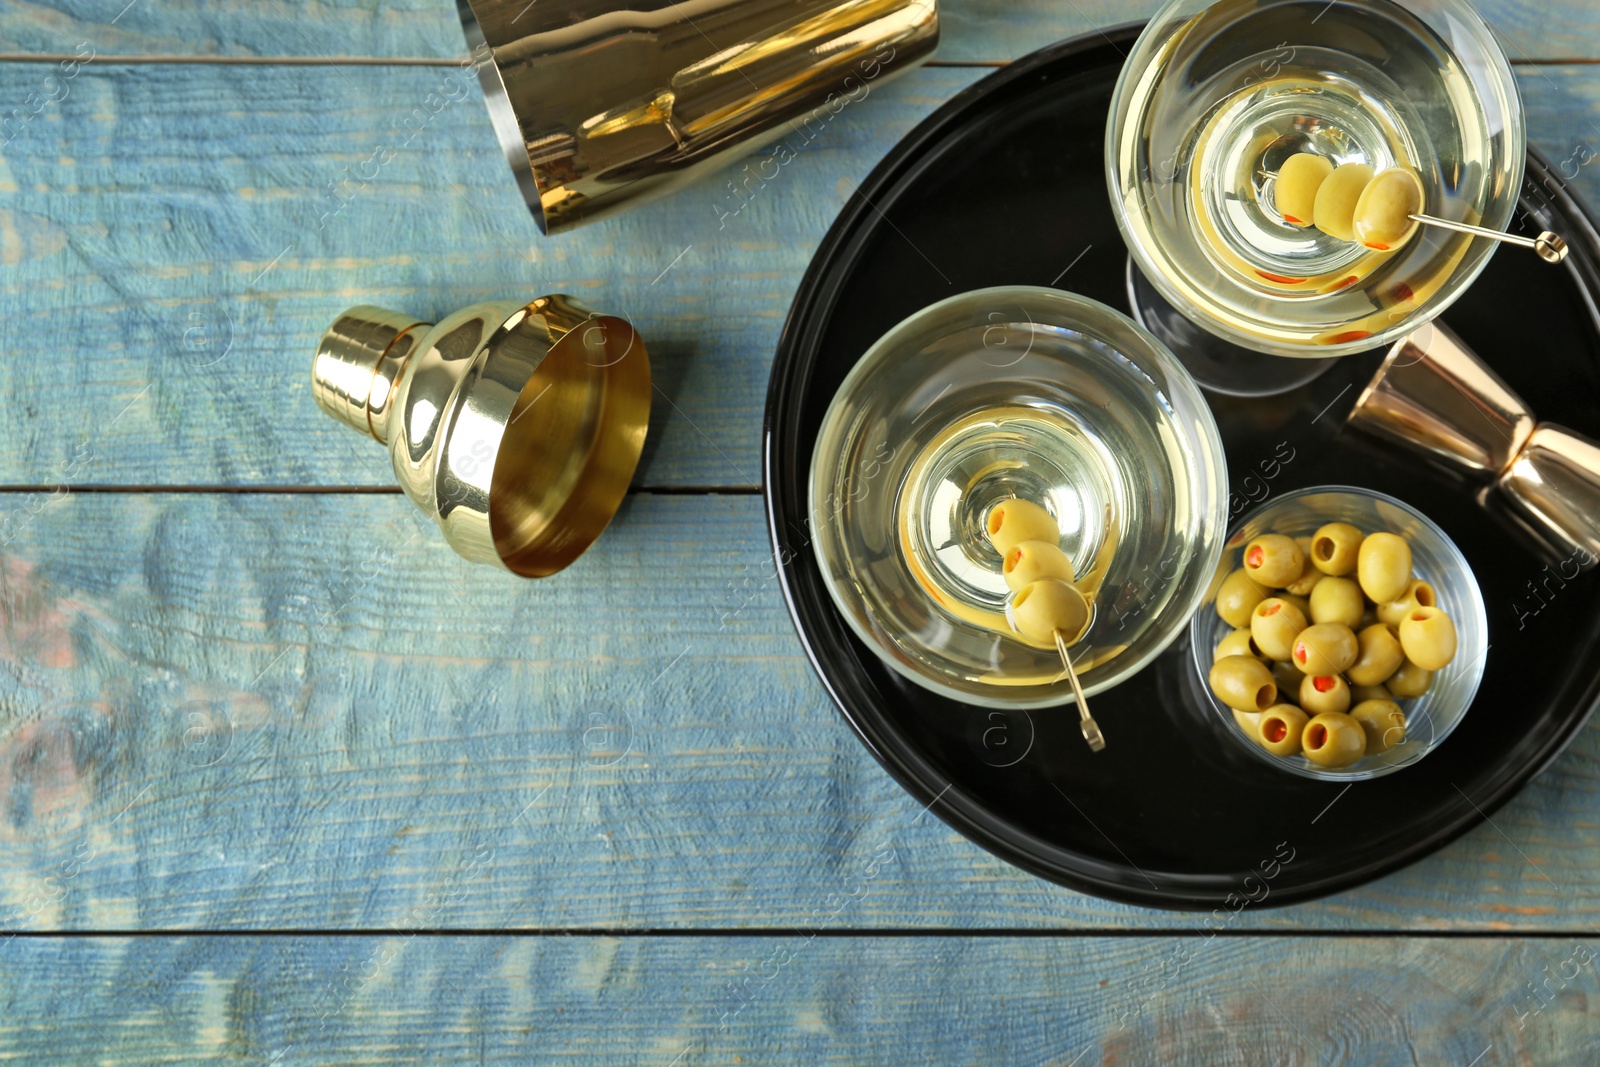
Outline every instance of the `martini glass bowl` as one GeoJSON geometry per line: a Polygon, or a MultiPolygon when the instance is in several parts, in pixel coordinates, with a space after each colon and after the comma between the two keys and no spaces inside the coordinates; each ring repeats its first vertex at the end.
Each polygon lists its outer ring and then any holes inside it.
{"type": "Polygon", "coordinates": [[[1216,337],[1251,350],[1278,356],[1325,358],[1375,348],[1420,327],[1456,300],[1487,263],[1494,240],[1423,225],[1399,248],[1380,252],[1283,219],[1273,197],[1278,168],[1293,154],[1310,151],[1337,165],[1361,161],[1375,170],[1407,166],[1421,179],[1423,214],[1500,231],[1510,224],[1521,184],[1527,143],[1520,100],[1510,66],[1485,22],[1465,0],[1174,0],[1153,17],[1133,48],[1116,85],[1107,126],[1106,165],[1112,208],[1134,262],[1167,303],[1216,337]]]}
{"type": "Polygon", "coordinates": [[[1069,652],[1088,697],[1144,667],[1182,632],[1208,586],[1227,530],[1227,476],[1220,436],[1203,395],[1172,354],[1126,316],[1094,300],[1042,287],[1008,286],[967,292],[922,309],[873,344],[843,381],[822,420],[812,459],[809,524],[826,587],[847,624],[887,665],[917,684],[955,700],[987,707],[1039,707],[1073,702],[1057,649],[1030,645],[1012,634],[1006,615],[1009,591],[983,525],[991,506],[1016,496],[1051,512],[1081,588],[1093,596],[1090,623],[1069,652]]]}

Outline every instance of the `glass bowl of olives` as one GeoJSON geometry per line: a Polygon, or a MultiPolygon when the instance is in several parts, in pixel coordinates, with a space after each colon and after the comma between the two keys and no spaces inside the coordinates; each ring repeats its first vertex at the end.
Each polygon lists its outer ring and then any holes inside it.
{"type": "Polygon", "coordinates": [[[1228,538],[1216,574],[1189,628],[1194,663],[1220,727],[1256,756],[1303,777],[1347,781],[1378,777],[1414,764],[1446,739],[1469,709],[1483,676],[1487,646],[1486,609],[1471,569],[1454,542],[1426,516],[1392,496],[1356,487],[1322,485],[1285,494],[1246,516],[1228,538]]]}

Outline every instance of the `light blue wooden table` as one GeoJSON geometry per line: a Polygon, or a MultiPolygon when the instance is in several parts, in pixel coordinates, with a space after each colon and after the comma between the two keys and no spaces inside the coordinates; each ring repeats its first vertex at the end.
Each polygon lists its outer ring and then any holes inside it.
{"type": "MultiPolygon", "coordinates": [[[[1492,821],[1425,862],[1358,890],[1300,908],[1246,911],[1214,938],[1189,915],[1141,910],[1074,894],[1011,869],[919,810],[857,743],[811,676],[771,578],[758,494],[759,423],[771,353],[801,271],[854,183],[920,118],[993,67],[1058,38],[1149,13],[1150,0],[947,0],[939,59],[845,112],[737,217],[721,226],[713,185],[555,239],[540,240],[505,168],[476,90],[397,135],[427,96],[461,77],[465,50],[450,0],[57,0],[0,0],[0,486],[0,1062],[153,1062],[889,1063],[1590,1065],[1600,1063],[1600,732],[1594,729],[1492,821]],[[457,561],[394,491],[382,452],[319,413],[307,392],[308,359],[320,332],[345,305],[368,302],[434,316],[475,301],[561,290],[629,314],[649,341],[661,395],[636,490],[599,546],[557,579],[530,584],[457,561]],[[360,161],[399,135],[411,140],[371,181],[350,179],[360,161]]],[[[1489,0],[1522,84],[1534,141],[1600,204],[1600,14],[1590,0],[1489,0]]]]}

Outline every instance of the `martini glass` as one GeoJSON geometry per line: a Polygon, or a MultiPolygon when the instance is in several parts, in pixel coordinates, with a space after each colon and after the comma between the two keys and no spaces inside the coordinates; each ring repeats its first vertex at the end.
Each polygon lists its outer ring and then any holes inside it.
{"type": "Polygon", "coordinates": [[[1168,350],[1137,325],[1104,304],[1053,289],[1008,286],[967,292],[921,309],[879,339],[844,378],[818,429],[811,467],[809,525],[825,583],[846,624],[893,671],[940,696],[986,708],[1047,708],[1096,695],[1140,670],[1182,632],[1210,584],[1227,525],[1226,467],[1219,432],[1201,392],[1168,350]],[[1078,588],[1093,603],[1086,629],[1071,644],[1072,673],[1063,672],[1066,644],[1039,645],[1017,638],[1008,612],[1013,599],[985,525],[994,507],[1014,498],[1038,505],[1055,521],[1078,588]]]}
{"type": "Polygon", "coordinates": [[[1449,306],[1482,270],[1497,242],[1486,236],[1423,225],[1398,249],[1378,251],[1284,219],[1275,206],[1276,172],[1294,153],[1313,152],[1336,166],[1361,161],[1377,172],[1403,165],[1421,179],[1424,214],[1498,233],[1512,220],[1527,146],[1520,100],[1509,64],[1482,18],[1462,0],[1173,0],[1150,21],[1128,58],[1113,95],[1107,131],[1107,171],[1113,210],[1140,278],[1128,288],[1141,322],[1171,322],[1171,310],[1204,329],[1202,337],[1165,337],[1204,386],[1254,396],[1294,387],[1327,367],[1327,358],[1373,349],[1418,329],[1449,306]],[[1298,357],[1303,363],[1283,367],[1276,357],[1298,357]]]}

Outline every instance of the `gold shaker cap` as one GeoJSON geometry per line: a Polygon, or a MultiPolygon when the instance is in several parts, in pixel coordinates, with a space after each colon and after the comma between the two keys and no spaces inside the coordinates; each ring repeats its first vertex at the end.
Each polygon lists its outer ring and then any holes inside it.
{"type": "Polygon", "coordinates": [[[625,319],[598,314],[571,297],[557,294],[526,303],[480,303],[430,324],[400,313],[363,305],[345,312],[324,334],[313,362],[313,396],[326,412],[387,445],[399,483],[413,503],[436,521],[454,550],[470,560],[495,564],[526,577],[547,577],[570,564],[599,537],[625,496],[642,450],[648,423],[651,381],[645,343],[625,319]]]}

